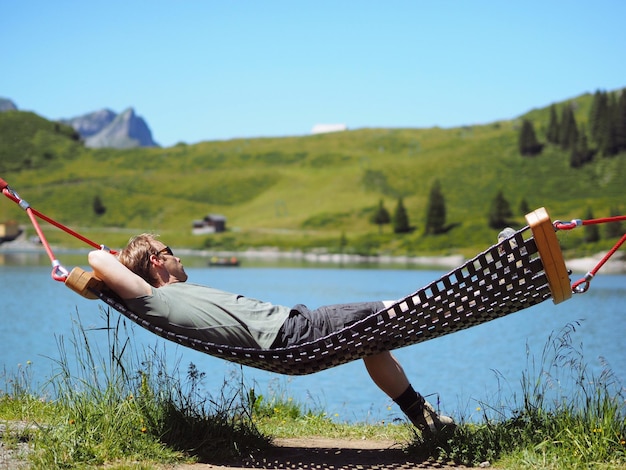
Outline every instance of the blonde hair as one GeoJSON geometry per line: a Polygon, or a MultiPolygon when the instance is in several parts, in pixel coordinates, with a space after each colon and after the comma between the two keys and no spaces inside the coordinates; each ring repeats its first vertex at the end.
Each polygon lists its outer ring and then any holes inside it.
{"type": "Polygon", "coordinates": [[[151,267],[150,256],[159,254],[152,243],[159,237],[156,234],[144,233],[135,236],[130,239],[126,247],[117,255],[120,262],[151,285],[156,287],[157,280],[151,267]]]}

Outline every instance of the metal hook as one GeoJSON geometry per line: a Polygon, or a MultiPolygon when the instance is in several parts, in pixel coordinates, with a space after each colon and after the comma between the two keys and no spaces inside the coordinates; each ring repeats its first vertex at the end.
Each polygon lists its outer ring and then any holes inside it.
{"type": "Polygon", "coordinates": [[[579,280],[572,284],[572,292],[578,294],[587,292],[590,286],[590,283],[594,276],[590,271],[585,276],[585,277],[579,280]]]}

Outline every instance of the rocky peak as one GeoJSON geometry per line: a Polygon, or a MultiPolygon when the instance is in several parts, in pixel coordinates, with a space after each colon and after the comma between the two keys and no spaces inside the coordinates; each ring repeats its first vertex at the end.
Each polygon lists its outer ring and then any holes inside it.
{"type": "Polygon", "coordinates": [[[84,139],[94,136],[111,123],[116,118],[116,113],[108,109],[104,109],[66,120],[61,120],[62,123],[72,126],[80,135],[84,139]]]}
{"type": "Polygon", "coordinates": [[[118,114],[108,109],[104,109],[81,116],[61,121],[75,128],[85,141],[86,147],[99,148],[107,147],[118,148],[147,147],[159,146],[152,138],[151,132],[145,121],[135,113],[132,107],[118,114]]]}
{"type": "Polygon", "coordinates": [[[9,99],[0,97],[0,112],[16,110],[18,109],[14,102],[9,99]]]}

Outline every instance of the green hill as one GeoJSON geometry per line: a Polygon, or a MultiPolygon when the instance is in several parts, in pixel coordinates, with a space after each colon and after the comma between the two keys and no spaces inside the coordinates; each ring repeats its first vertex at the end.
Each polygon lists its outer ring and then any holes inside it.
{"type": "MultiPolygon", "coordinates": [[[[495,241],[495,232],[487,224],[490,203],[501,190],[515,214],[514,226],[525,225],[518,207],[523,200],[533,209],[544,205],[555,219],[584,218],[590,207],[596,217],[609,215],[610,208],[624,206],[625,153],[609,158],[596,156],[592,162],[578,169],[570,168],[569,153],[549,144],[538,157],[522,157],[518,150],[518,136],[522,118],[531,120],[542,143],[549,120],[549,108],[533,110],[518,119],[450,129],[365,129],[301,137],[238,139],[169,147],[122,150],[84,148],[70,129],[28,113],[13,111],[0,114],[0,176],[40,211],[97,241],[112,246],[121,246],[132,232],[158,231],[172,246],[230,248],[253,246],[272,246],[309,249],[322,246],[336,251],[344,238],[347,251],[364,253],[385,252],[397,254],[457,253],[472,254],[495,241]],[[423,235],[428,196],[435,179],[440,181],[447,209],[447,223],[453,228],[443,235],[423,235]],[[369,221],[381,198],[390,214],[401,196],[414,232],[394,235],[389,224],[381,231],[369,221]],[[228,232],[210,236],[191,236],[191,223],[212,212],[226,215],[228,232]],[[99,216],[94,209],[94,203],[105,209],[99,216]]],[[[588,94],[573,99],[577,123],[585,125],[593,96],[588,94]]],[[[0,202],[0,220],[17,219],[27,225],[26,218],[12,202],[0,202]]],[[[566,236],[566,249],[580,246],[582,235],[572,232],[566,236]]],[[[65,244],[74,242],[53,230],[49,237],[65,244]]],[[[609,245],[607,240],[585,248],[591,251],[609,245]]]]}
{"type": "Polygon", "coordinates": [[[12,172],[31,169],[43,168],[53,161],[70,160],[76,157],[78,150],[82,147],[79,143],[79,137],[73,128],[59,123],[51,122],[33,113],[11,110],[0,113],[0,174],[7,174],[12,172]]]}

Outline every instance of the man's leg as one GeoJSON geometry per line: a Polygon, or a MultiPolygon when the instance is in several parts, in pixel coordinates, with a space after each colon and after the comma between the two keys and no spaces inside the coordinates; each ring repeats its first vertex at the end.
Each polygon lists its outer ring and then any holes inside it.
{"type": "Polygon", "coordinates": [[[388,351],[363,359],[368,372],[374,383],[396,403],[415,426],[419,428],[424,434],[431,434],[440,430],[446,426],[455,426],[452,418],[437,415],[433,407],[418,393],[411,386],[402,367],[395,357],[388,351]]]}
{"type": "MultiPolygon", "coordinates": [[[[305,305],[297,305],[292,310],[292,314],[285,322],[277,338],[272,347],[285,347],[307,341],[311,341],[344,327],[394,303],[393,301],[382,301],[351,304],[344,304],[321,307],[311,312],[305,305]]],[[[453,419],[443,416],[438,416],[430,404],[412,388],[400,364],[390,352],[384,352],[376,355],[364,358],[365,365],[372,379],[377,386],[399,405],[401,409],[413,423],[425,433],[433,432],[448,424],[453,424],[453,419]]]]}
{"type": "Polygon", "coordinates": [[[409,381],[401,365],[390,352],[384,352],[376,355],[363,358],[364,363],[371,378],[378,387],[392,399],[399,397],[410,385],[409,381]]]}

